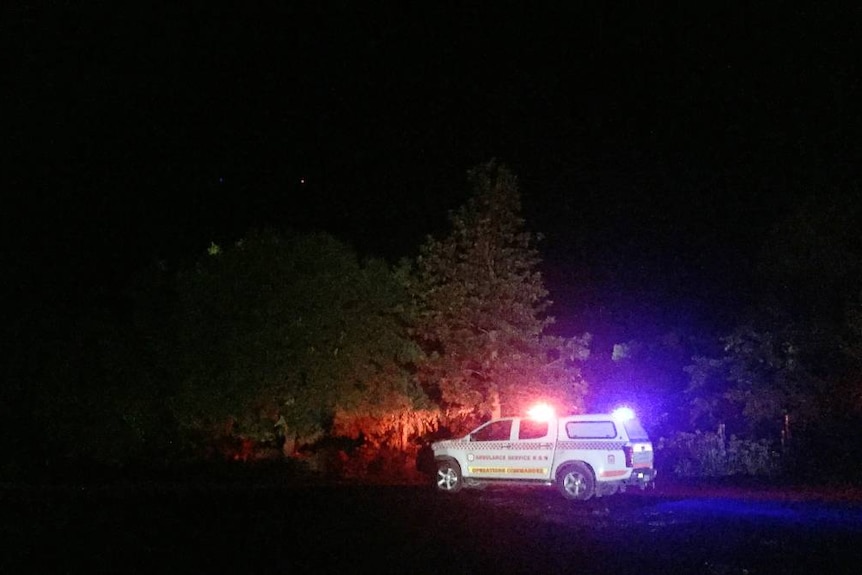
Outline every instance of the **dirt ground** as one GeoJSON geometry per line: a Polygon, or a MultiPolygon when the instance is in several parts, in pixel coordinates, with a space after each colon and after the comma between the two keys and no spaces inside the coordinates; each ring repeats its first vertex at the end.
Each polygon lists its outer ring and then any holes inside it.
{"type": "Polygon", "coordinates": [[[0,489],[0,537],[4,551],[0,556],[0,573],[420,573],[694,573],[717,574],[860,573],[862,562],[862,498],[857,488],[809,488],[661,483],[657,489],[575,503],[564,500],[553,489],[495,488],[463,491],[454,495],[438,493],[427,485],[368,485],[283,482],[273,477],[227,481],[196,479],[31,487],[6,485],[0,489]]]}

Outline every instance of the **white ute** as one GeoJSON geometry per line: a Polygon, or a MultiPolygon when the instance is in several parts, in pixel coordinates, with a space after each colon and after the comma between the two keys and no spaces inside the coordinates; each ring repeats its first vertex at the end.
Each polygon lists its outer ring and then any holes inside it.
{"type": "Polygon", "coordinates": [[[432,443],[436,467],[436,486],[439,491],[454,493],[465,487],[474,487],[490,483],[509,483],[543,485],[555,485],[564,497],[574,500],[587,500],[594,496],[610,495],[625,490],[630,484],[643,488],[653,483],[656,473],[653,463],[653,446],[646,432],[631,410],[625,409],[609,414],[587,414],[560,416],[507,417],[487,422],[461,438],[432,443]]]}

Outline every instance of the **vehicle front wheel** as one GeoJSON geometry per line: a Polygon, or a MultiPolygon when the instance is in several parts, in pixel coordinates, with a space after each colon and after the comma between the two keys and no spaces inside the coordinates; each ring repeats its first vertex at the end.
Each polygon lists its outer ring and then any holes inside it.
{"type": "Polygon", "coordinates": [[[568,499],[574,500],[585,501],[591,498],[595,493],[595,480],[592,472],[586,465],[579,463],[570,463],[558,470],[556,484],[561,494],[568,499]]]}
{"type": "Polygon", "coordinates": [[[436,486],[438,490],[450,493],[454,493],[460,491],[463,486],[463,482],[460,468],[456,462],[450,461],[442,461],[437,463],[436,486]]]}

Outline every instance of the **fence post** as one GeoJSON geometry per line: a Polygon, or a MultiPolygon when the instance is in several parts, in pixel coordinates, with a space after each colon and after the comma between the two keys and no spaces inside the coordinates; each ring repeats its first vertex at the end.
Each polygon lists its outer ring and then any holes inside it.
{"type": "Polygon", "coordinates": [[[789,413],[785,413],[783,417],[783,424],[781,434],[781,438],[782,452],[786,452],[788,450],[791,439],[791,429],[790,418],[789,413]]]}

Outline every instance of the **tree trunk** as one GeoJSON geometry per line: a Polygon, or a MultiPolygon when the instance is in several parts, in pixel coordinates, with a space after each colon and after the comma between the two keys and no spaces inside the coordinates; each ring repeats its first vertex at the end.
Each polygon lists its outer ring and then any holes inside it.
{"type": "Polygon", "coordinates": [[[497,386],[492,386],[489,392],[489,400],[491,407],[491,419],[497,419],[502,416],[502,412],[500,399],[499,392],[496,387],[497,386]]]}

